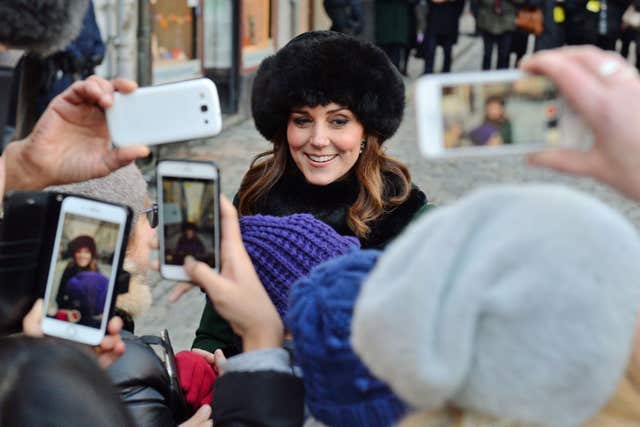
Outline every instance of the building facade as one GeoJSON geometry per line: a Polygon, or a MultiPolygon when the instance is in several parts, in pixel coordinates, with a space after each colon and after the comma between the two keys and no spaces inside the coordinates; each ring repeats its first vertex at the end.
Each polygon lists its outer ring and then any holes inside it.
{"type": "Polygon", "coordinates": [[[93,0],[99,25],[107,47],[106,58],[97,71],[106,78],[125,77],[137,80],[141,86],[160,84],[204,76],[212,79],[218,87],[223,114],[250,116],[249,101],[251,83],[261,61],[300,33],[315,29],[328,29],[330,25],[322,6],[322,0],[93,0]]]}

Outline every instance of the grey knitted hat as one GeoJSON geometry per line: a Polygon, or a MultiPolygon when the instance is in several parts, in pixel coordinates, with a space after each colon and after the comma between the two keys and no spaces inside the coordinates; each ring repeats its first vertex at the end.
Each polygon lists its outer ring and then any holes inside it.
{"type": "Polygon", "coordinates": [[[133,163],[129,165],[119,169],[105,177],[68,185],[48,187],[46,190],[70,193],[76,194],[110,202],[129,206],[133,211],[132,231],[139,214],[144,210],[147,193],[147,184],[139,169],[133,163]]]}
{"type": "Polygon", "coordinates": [[[356,305],[352,328],[352,345],[368,367],[406,401],[425,410],[449,405],[505,419],[549,426],[578,426],[596,413],[613,394],[629,360],[640,304],[640,240],[634,227],[619,214],[591,197],[563,187],[544,185],[494,187],[481,190],[421,218],[388,247],[364,285],[356,305]]]}

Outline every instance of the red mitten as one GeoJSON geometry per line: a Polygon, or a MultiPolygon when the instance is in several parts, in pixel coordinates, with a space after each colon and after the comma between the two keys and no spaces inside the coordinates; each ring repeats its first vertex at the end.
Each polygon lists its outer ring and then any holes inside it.
{"type": "Polygon", "coordinates": [[[211,366],[204,357],[191,351],[181,351],[175,356],[179,381],[187,402],[195,413],[203,404],[211,404],[213,397],[213,386],[217,378],[216,374],[211,366]]]}
{"type": "Polygon", "coordinates": [[[55,318],[58,320],[69,321],[69,314],[68,310],[58,310],[55,315],[55,318]]]}

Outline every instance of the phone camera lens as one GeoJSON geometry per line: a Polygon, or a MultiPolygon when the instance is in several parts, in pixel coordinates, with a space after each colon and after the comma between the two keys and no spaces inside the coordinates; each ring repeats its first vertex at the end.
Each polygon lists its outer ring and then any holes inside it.
{"type": "Polygon", "coordinates": [[[206,105],[201,105],[201,107],[200,108],[203,113],[208,111],[208,106],[206,105]]]}

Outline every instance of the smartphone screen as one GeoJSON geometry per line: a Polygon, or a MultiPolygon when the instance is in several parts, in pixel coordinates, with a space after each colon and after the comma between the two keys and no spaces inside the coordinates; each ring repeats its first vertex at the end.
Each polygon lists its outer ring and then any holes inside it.
{"type": "Polygon", "coordinates": [[[100,329],[103,319],[107,316],[109,289],[115,281],[114,263],[121,224],[66,212],[62,221],[62,227],[59,231],[58,245],[54,249],[53,254],[56,258],[51,267],[55,269],[50,274],[51,279],[46,317],[83,326],[100,329]]]}
{"type": "Polygon", "coordinates": [[[189,255],[200,261],[204,262],[213,268],[216,266],[215,236],[216,224],[216,212],[215,208],[217,189],[217,181],[211,179],[162,176],[162,195],[164,250],[163,256],[164,264],[174,266],[183,266],[184,258],[189,255]]]}
{"type": "Polygon", "coordinates": [[[466,83],[441,86],[442,133],[445,149],[468,147],[490,147],[526,145],[558,145],[560,138],[558,118],[561,107],[557,87],[548,79],[537,76],[526,76],[514,81],[483,83],[466,83]]]}

